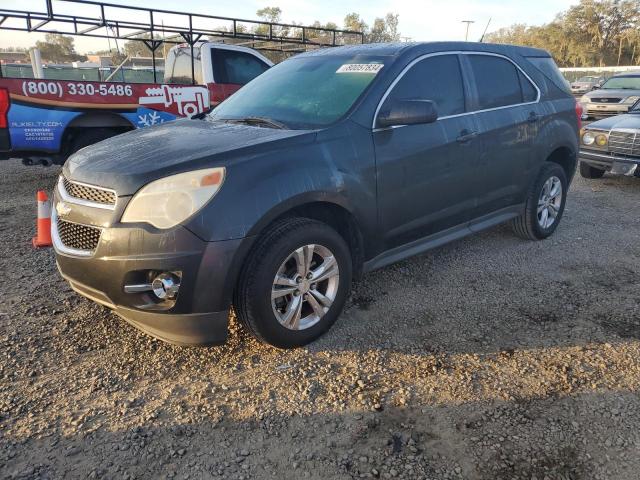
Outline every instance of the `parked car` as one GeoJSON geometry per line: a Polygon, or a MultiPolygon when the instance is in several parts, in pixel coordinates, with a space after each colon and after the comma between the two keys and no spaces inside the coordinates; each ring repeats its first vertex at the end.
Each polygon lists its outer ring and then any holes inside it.
{"type": "Polygon", "coordinates": [[[640,99],[640,73],[635,74],[624,74],[614,76],[609,79],[599,88],[588,93],[581,97],[580,102],[582,104],[584,113],[583,119],[602,118],[627,113],[632,106],[640,99]]]}
{"type": "Polygon", "coordinates": [[[161,339],[182,344],[207,344],[225,342],[229,309],[233,305],[237,316],[258,339],[284,349],[308,344],[329,329],[343,309],[354,277],[504,222],[511,222],[518,236],[538,241],[551,235],[558,226],[577,161],[580,109],[548,52],[526,47],[452,42],[358,45],[300,54],[266,71],[201,119],[186,119],[121,135],[76,152],[65,165],[56,190],[52,232],[59,271],[77,292],[110,308],[137,327],[161,339]]]}
{"type": "Polygon", "coordinates": [[[590,124],[581,130],[581,145],[579,154],[580,166],[580,172],[583,177],[591,179],[600,178],[607,172],[618,174],[640,176],[640,100],[631,109],[628,114],[607,118],[590,124]]]}
{"type": "Polygon", "coordinates": [[[606,80],[604,77],[594,76],[582,76],[578,80],[571,83],[571,90],[574,95],[587,93],[593,90],[601,87],[606,80]]]}

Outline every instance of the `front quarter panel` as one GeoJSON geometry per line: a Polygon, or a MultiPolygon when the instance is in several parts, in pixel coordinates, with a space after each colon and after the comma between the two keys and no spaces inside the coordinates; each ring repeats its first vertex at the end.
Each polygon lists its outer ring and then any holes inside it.
{"type": "Polygon", "coordinates": [[[352,213],[358,221],[365,237],[374,231],[376,222],[375,163],[370,131],[352,122],[347,121],[318,133],[315,141],[289,148],[229,161],[225,181],[216,197],[194,218],[186,226],[202,239],[209,241],[227,240],[257,235],[275,219],[289,210],[306,203],[315,202],[328,202],[342,206],[352,213]]]}

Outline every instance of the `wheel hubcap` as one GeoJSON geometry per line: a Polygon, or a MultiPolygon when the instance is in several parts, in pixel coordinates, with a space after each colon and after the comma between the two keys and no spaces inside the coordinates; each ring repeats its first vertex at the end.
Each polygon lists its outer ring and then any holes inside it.
{"type": "Polygon", "coordinates": [[[338,264],[332,252],[325,246],[310,244],[297,249],[289,255],[281,265],[275,276],[272,288],[271,297],[273,311],[280,324],[291,330],[303,330],[314,326],[327,313],[334,301],[338,290],[339,278],[339,269],[338,264]]]}
{"type": "Polygon", "coordinates": [[[562,183],[558,177],[552,175],[544,184],[539,198],[537,210],[537,216],[539,225],[544,229],[551,227],[555,222],[560,211],[563,195],[562,183]]]}

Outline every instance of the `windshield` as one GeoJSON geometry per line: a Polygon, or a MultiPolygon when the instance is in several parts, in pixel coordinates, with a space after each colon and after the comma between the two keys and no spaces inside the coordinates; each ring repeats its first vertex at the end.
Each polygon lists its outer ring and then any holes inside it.
{"type": "Polygon", "coordinates": [[[252,81],[212,111],[209,118],[219,120],[266,119],[280,123],[291,129],[318,128],[332,124],[344,116],[373,80],[384,64],[384,58],[367,56],[340,57],[324,56],[294,58],[287,60],[272,68],[252,81]]]}
{"type": "Polygon", "coordinates": [[[604,83],[601,88],[604,89],[627,89],[640,90],[640,77],[636,76],[628,76],[626,77],[613,77],[604,83]]]}

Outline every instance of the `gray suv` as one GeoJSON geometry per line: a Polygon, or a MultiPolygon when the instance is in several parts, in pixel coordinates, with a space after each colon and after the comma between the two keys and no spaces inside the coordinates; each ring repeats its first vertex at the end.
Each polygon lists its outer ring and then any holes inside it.
{"type": "Polygon", "coordinates": [[[538,241],[552,235],[560,221],[576,164],[580,110],[549,54],[539,49],[474,43],[404,43],[349,46],[298,55],[266,71],[207,115],[120,135],[77,152],[65,165],[56,190],[52,232],[59,271],[75,291],[107,307],[137,327],[160,339],[181,344],[213,344],[226,341],[229,311],[233,305],[237,318],[259,339],[284,349],[307,344],[326,332],[337,319],[349,294],[351,282],[363,274],[504,222],[511,222],[518,236],[538,241]]]}

